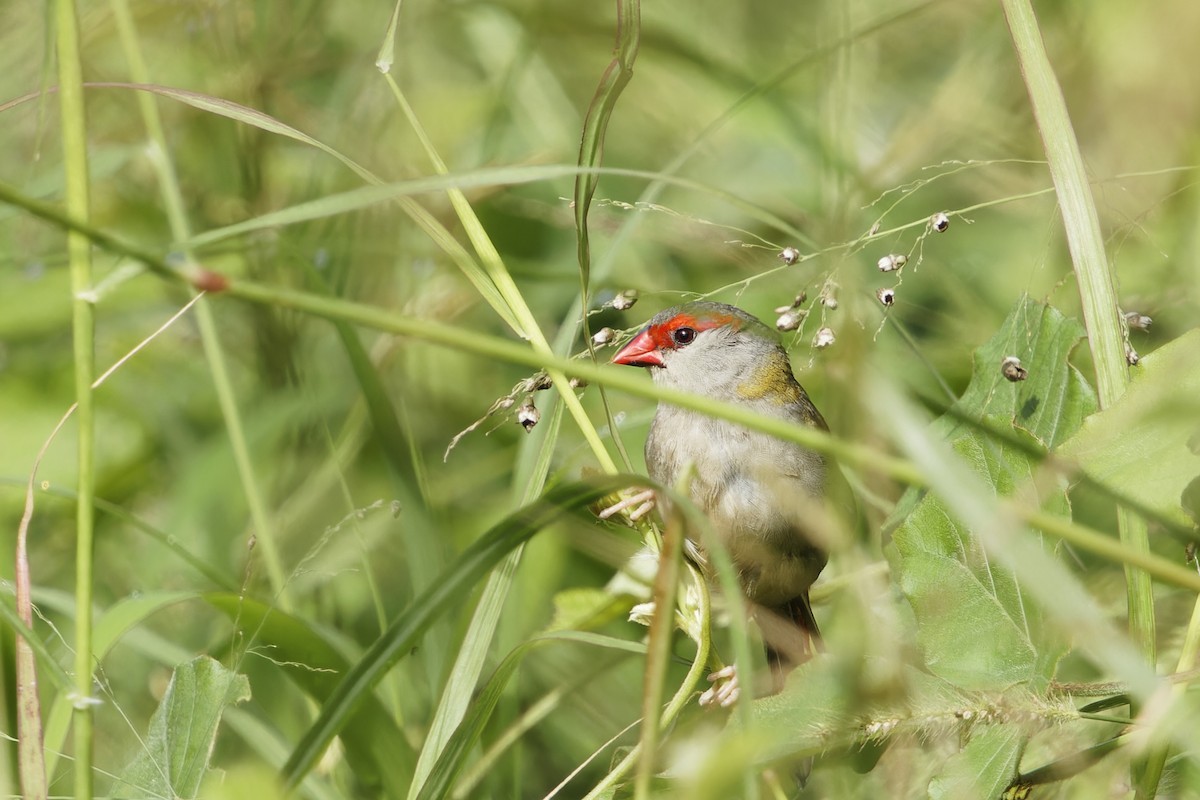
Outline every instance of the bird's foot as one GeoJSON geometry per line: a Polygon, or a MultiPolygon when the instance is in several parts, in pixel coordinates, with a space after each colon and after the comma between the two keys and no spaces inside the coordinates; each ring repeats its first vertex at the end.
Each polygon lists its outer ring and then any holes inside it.
{"type": "Polygon", "coordinates": [[[616,503],[601,510],[598,514],[599,519],[608,519],[624,511],[630,522],[635,522],[643,517],[653,509],[655,504],[654,490],[647,489],[634,492],[636,493],[623,492],[624,497],[616,503]]]}
{"type": "Polygon", "coordinates": [[[698,702],[702,707],[709,708],[713,707],[728,708],[736,703],[740,695],[740,686],[735,666],[729,665],[708,675],[708,679],[713,685],[701,695],[698,702]]]}

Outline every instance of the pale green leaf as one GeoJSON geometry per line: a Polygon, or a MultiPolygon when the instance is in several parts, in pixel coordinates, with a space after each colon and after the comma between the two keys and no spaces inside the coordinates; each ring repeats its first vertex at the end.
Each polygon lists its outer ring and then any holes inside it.
{"type": "Polygon", "coordinates": [[[1017,775],[1017,769],[1025,737],[1024,732],[1017,725],[1007,724],[988,727],[975,733],[966,746],[947,761],[941,772],[929,785],[930,800],[991,800],[998,797],[1017,775]]]}
{"type": "MultiPolygon", "coordinates": [[[[1066,644],[1044,626],[1040,609],[1026,596],[1012,573],[993,563],[974,534],[949,513],[943,500],[930,494],[918,500],[896,530],[889,551],[901,589],[913,607],[918,624],[918,639],[931,672],[966,689],[1004,689],[1015,684],[1047,683],[1066,644]]],[[[1033,493],[1034,458],[1029,454],[1053,445],[1070,435],[1096,406],[1094,394],[1067,358],[1084,333],[1078,324],[1051,308],[1022,297],[997,333],[976,351],[973,380],[954,410],[935,425],[959,455],[1002,497],[1019,490],[1033,493]],[[1026,380],[1011,382],[1000,371],[1003,358],[1017,357],[1028,374],[1026,380]],[[1008,438],[990,436],[988,430],[1006,431],[1008,438]]],[[[1063,486],[1040,487],[1025,500],[1065,515],[1069,511],[1063,486]]]]}
{"type": "Polygon", "coordinates": [[[153,715],[140,753],[121,773],[115,796],[127,798],[195,798],[206,773],[223,712],[227,706],[250,699],[249,681],[245,676],[229,670],[212,658],[201,656],[177,668],[158,708],[153,715]]]}
{"type": "MultiPolygon", "coordinates": [[[[1002,418],[1014,427],[1028,432],[1046,448],[1053,448],[1078,429],[1083,419],[1097,409],[1096,393],[1080,373],[1067,360],[1086,332],[1077,321],[1063,316],[1056,308],[1022,297],[997,332],[975,352],[972,381],[956,405],[962,411],[976,420],[986,415],[1002,418]],[[1028,377],[1012,382],[1001,373],[1001,361],[1010,356],[1019,359],[1028,377]]],[[[952,431],[960,430],[962,425],[952,426],[952,431]]]]}
{"type": "Polygon", "coordinates": [[[1093,479],[1120,488],[1125,495],[1182,522],[1189,522],[1181,500],[1185,489],[1200,473],[1200,449],[1189,445],[1200,437],[1200,329],[1195,329],[1142,359],[1131,386],[1114,405],[1088,419],[1078,434],[1064,444],[1060,454],[1076,459],[1093,479]]]}

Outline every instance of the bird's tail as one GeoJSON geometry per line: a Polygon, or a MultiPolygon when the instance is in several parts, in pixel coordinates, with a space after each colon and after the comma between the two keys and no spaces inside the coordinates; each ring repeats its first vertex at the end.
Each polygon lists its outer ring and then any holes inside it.
{"type": "Polygon", "coordinates": [[[776,690],[782,687],[783,680],[790,671],[811,658],[813,654],[822,650],[820,631],[812,611],[808,593],[806,592],[781,607],[767,610],[757,615],[767,648],[768,661],[775,679],[776,690]]]}

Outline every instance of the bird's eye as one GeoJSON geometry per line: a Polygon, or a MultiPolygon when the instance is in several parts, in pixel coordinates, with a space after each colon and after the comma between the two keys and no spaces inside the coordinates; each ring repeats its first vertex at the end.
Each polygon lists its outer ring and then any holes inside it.
{"type": "Polygon", "coordinates": [[[692,342],[696,335],[696,331],[689,327],[681,327],[672,332],[672,337],[675,343],[681,346],[686,345],[692,342]]]}

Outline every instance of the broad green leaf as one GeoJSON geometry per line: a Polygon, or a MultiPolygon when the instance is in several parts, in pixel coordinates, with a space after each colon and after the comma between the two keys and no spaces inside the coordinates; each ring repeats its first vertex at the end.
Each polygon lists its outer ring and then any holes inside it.
{"type": "Polygon", "coordinates": [[[158,708],[152,717],[142,751],[120,775],[114,796],[128,798],[158,797],[183,799],[196,797],[206,773],[223,712],[227,706],[246,701],[250,698],[249,682],[245,676],[227,669],[218,662],[206,656],[201,656],[177,668],[158,708]]]}
{"type": "Polygon", "coordinates": [[[1189,332],[1142,359],[1132,384],[1114,405],[1088,419],[1081,430],[1061,448],[1061,454],[1074,458],[1092,478],[1122,490],[1127,495],[1184,523],[1190,520],[1184,510],[1183,494],[1188,485],[1200,475],[1200,383],[1200,328],[1189,332]]]}
{"type": "MultiPolygon", "coordinates": [[[[1079,323],[1062,315],[1057,309],[1023,297],[1016,305],[998,331],[975,352],[972,381],[956,405],[967,416],[977,419],[987,415],[1005,419],[1014,427],[1028,432],[1047,448],[1054,448],[1077,430],[1084,419],[1097,408],[1095,392],[1082,375],[1067,360],[1086,332],[1079,323]],[[1009,356],[1018,358],[1027,374],[1026,380],[1010,381],[1001,372],[1001,362],[1009,356]]],[[[963,427],[960,422],[950,428],[951,436],[963,427]]]]}
{"type": "MultiPolygon", "coordinates": [[[[1015,684],[1047,683],[1066,645],[1043,625],[1040,610],[1023,592],[1012,573],[992,563],[978,539],[950,513],[940,498],[929,494],[917,501],[895,532],[888,550],[900,586],[915,611],[919,642],[931,672],[965,689],[1004,689],[1015,684]]],[[[1083,334],[1081,327],[1052,308],[1022,298],[994,337],[976,351],[973,379],[953,413],[939,420],[935,428],[947,437],[953,449],[1000,495],[1010,495],[1021,486],[1032,492],[1034,463],[1029,453],[1051,446],[1069,436],[1095,407],[1094,394],[1066,359],[1083,334]],[[1001,361],[1008,356],[1019,358],[1028,375],[1025,381],[1010,382],[1001,373],[1001,361]],[[989,436],[987,430],[1007,430],[1007,438],[989,436]]],[[[1063,487],[1040,487],[1027,501],[1064,514],[1069,511],[1063,487]]]]}
{"type": "Polygon", "coordinates": [[[941,772],[929,785],[929,797],[933,800],[992,800],[998,797],[1015,777],[1026,733],[1012,723],[994,726],[975,732],[966,746],[947,761],[941,772]]]}
{"type": "MultiPolygon", "coordinates": [[[[1003,689],[1014,684],[1049,679],[1065,645],[1044,628],[1039,608],[1024,595],[1012,574],[991,562],[980,542],[949,513],[939,498],[930,495],[923,499],[895,533],[892,546],[899,559],[898,580],[918,619],[918,638],[930,671],[958,686],[969,689],[1003,689]]],[[[972,432],[963,432],[953,444],[954,449],[1001,494],[1011,492],[1016,483],[1033,475],[1024,453],[987,440],[972,432]]],[[[1041,503],[1062,508],[1066,499],[1059,491],[1041,503]]]]}

